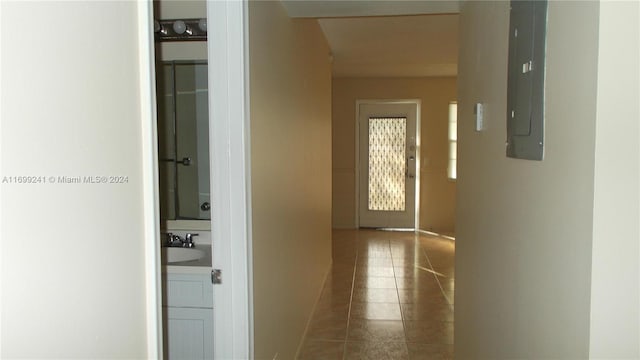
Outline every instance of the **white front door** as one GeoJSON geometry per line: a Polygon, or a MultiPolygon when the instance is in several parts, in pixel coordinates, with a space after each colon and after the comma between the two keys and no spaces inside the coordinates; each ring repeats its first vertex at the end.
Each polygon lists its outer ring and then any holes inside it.
{"type": "Polygon", "coordinates": [[[417,131],[418,103],[396,103],[362,103],[358,104],[359,152],[359,191],[358,210],[360,227],[415,228],[417,150],[418,142],[417,131]]]}

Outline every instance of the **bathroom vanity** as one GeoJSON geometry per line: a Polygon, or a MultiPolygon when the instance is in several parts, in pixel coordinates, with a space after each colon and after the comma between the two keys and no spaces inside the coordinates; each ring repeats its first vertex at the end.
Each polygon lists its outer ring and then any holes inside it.
{"type": "MultiPolygon", "coordinates": [[[[210,232],[198,231],[199,235],[194,241],[196,245],[192,248],[174,247],[162,247],[163,275],[163,310],[164,332],[164,350],[165,358],[170,360],[185,359],[213,359],[213,293],[211,277],[211,249],[210,232]]],[[[186,232],[176,232],[184,237],[186,232]]]]}

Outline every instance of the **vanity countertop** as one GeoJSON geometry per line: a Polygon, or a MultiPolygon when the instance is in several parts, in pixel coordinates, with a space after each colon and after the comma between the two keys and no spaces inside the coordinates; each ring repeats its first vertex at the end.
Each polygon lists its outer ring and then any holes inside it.
{"type": "Polygon", "coordinates": [[[211,252],[211,244],[202,244],[203,246],[198,246],[197,249],[205,250],[205,256],[199,259],[195,260],[179,262],[175,262],[170,264],[165,264],[163,260],[162,269],[162,273],[194,274],[209,274],[211,271],[211,265],[212,261],[211,252]]]}

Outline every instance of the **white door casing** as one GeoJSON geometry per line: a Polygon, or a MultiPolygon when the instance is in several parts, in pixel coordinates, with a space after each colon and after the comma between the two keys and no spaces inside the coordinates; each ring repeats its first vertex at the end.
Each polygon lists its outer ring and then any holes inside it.
{"type": "Polygon", "coordinates": [[[153,8],[151,3],[140,1],[136,6],[138,26],[138,53],[140,108],[140,112],[142,143],[142,156],[143,196],[145,263],[146,322],[147,340],[146,348],[147,352],[147,358],[163,358],[162,341],[163,329],[161,307],[161,262],[159,244],[158,240],[160,235],[160,222],[158,174],[159,165],[158,160],[157,127],[156,73],[154,51],[154,36],[152,31],[153,17],[153,8]]]}
{"type": "Polygon", "coordinates": [[[209,124],[210,140],[212,260],[213,267],[222,271],[222,283],[213,286],[213,323],[214,359],[253,359],[253,321],[251,233],[250,165],[248,95],[248,73],[247,18],[248,14],[247,1],[223,1],[207,0],[209,80],[209,124]]]}
{"type": "Polygon", "coordinates": [[[388,101],[358,101],[357,106],[357,165],[357,219],[359,227],[409,228],[414,229],[418,227],[417,220],[418,199],[416,195],[419,182],[419,100],[390,100],[388,101]],[[391,156],[382,156],[379,149],[383,148],[390,149],[394,147],[395,151],[391,156]],[[386,173],[377,175],[375,169],[382,170],[386,173]],[[374,136],[377,130],[380,135],[387,134],[380,137],[374,136]],[[393,138],[389,137],[392,132],[397,136],[393,138]],[[370,174],[374,174],[372,179],[369,178],[370,174]],[[370,164],[373,170],[370,173],[370,164]]]}

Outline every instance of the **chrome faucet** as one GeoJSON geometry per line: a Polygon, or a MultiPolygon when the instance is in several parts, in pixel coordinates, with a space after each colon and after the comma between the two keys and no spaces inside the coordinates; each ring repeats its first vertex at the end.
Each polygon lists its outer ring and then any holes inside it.
{"type": "Polygon", "coordinates": [[[179,247],[192,248],[196,245],[193,240],[193,237],[200,235],[196,233],[187,233],[184,239],[180,236],[172,233],[166,233],[166,242],[168,247],[179,247]]]}
{"type": "Polygon", "coordinates": [[[168,233],[166,234],[167,240],[167,246],[170,247],[180,247],[184,246],[185,242],[179,235],[176,235],[172,233],[168,233]]]}
{"type": "Polygon", "coordinates": [[[195,246],[195,244],[193,241],[193,237],[200,235],[196,233],[187,233],[186,236],[185,240],[183,243],[183,247],[186,247],[191,248],[195,246]]]}

